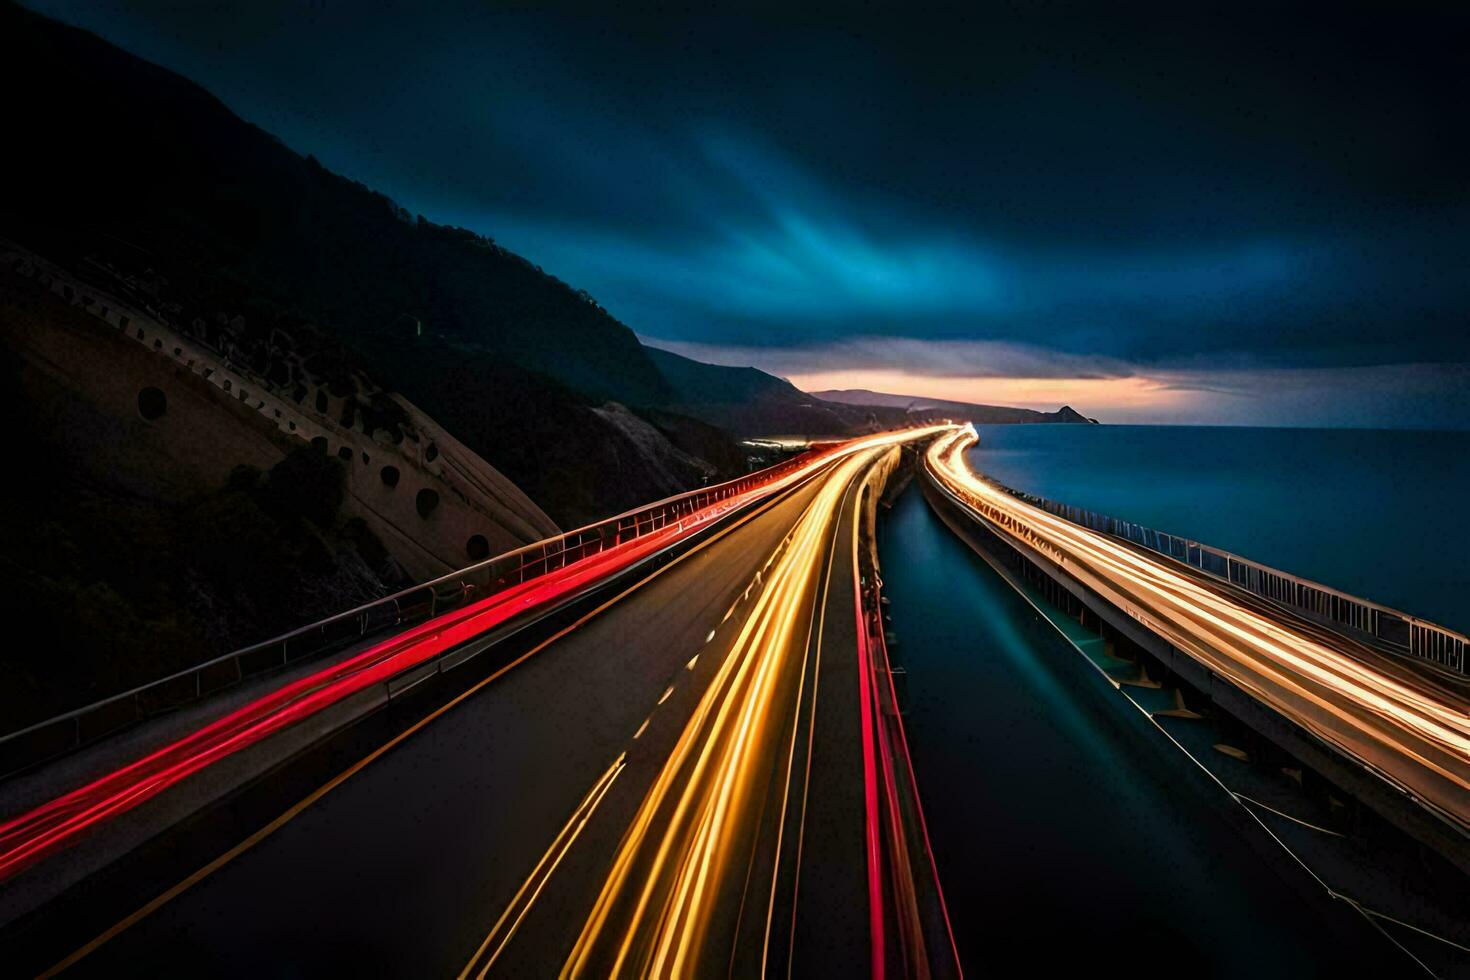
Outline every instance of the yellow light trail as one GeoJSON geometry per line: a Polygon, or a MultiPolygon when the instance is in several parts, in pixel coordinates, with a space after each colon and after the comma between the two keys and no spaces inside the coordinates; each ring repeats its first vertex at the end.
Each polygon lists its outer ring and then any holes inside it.
{"type": "Polygon", "coordinates": [[[1470,828],[1470,713],[1458,692],[1383,658],[1376,663],[1334,648],[1285,622],[1277,622],[1207,581],[1101,534],[1046,512],[980,479],[968,466],[963,452],[977,440],[968,428],[936,440],[927,453],[927,465],[941,483],[1004,534],[1057,562],[1071,575],[1169,641],[1281,713],[1381,773],[1460,826],[1470,828]]]}
{"type": "Polygon", "coordinates": [[[729,653],[715,673],[621,841],[607,877],[563,969],[563,976],[632,974],[662,976],[694,975],[717,962],[724,968],[728,952],[702,959],[715,916],[738,900],[748,854],[758,830],[763,785],[771,778],[785,730],[794,720],[806,634],[801,625],[812,612],[820,566],[847,486],[893,443],[934,434],[935,429],[892,434],[864,441],[822,477],[824,482],[795,525],[787,545],[765,577],[729,653]]]}
{"type": "Polygon", "coordinates": [[[578,806],[469,961],[458,976],[458,980],[483,979],[510,940],[561,862],[626,764],[626,753],[622,753],[599,778],[578,806]]]}

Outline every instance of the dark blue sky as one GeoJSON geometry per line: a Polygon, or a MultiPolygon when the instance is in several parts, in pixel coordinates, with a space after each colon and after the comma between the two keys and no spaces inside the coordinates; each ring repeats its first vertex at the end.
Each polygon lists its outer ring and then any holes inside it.
{"type": "Polygon", "coordinates": [[[30,3],[201,82],[242,116],[430,218],[480,230],[592,294],[650,342],[729,363],[754,363],[811,387],[858,385],[988,401],[1051,405],[1064,400],[1107,419],[1470,427],[1470,133],[1465,125],[1470,19],[1426,10],[1332,16],[1232,5],[1216,14],[1039,5],[922,13],[909,4],[866,8],[859,14],[598,14],[567,7],[536,13],[469,7],[184,3],[101,5],[47,1],[30,3]]]}

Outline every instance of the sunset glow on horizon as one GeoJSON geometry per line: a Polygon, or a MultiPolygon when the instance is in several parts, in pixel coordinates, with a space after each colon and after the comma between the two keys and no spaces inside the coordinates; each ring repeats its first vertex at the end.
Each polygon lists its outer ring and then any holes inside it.
{"type": "Polygon", "coordinates": [[[790,375],[787,380],[807,392],[852,389],[909,395],[920,401],[926,398],[980,404],[1012,406],[1051,412],[1067,404],[1088,415],[1126,415],[1137,411],[1166,413],[1186,407],[1196,393],[1175,387],[1156,379],[1140,376],[1090,378],[965,377],[926,376],[899,370],[857,369],[790,375]]]}

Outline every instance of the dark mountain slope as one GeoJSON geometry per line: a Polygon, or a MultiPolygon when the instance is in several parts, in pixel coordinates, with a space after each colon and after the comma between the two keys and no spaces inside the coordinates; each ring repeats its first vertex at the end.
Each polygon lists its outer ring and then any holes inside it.
{"type": "MultiPolygon", "coordinates": [[[[239,118],[200,87],[88,34],[0,3],[0,84],[14,94],[5,119],[7,192],[0,201],[0,236],[8,237],[220,347],[234,344],[263,376],[273,377],[268,357],[283,332],[319,376],[344,380],[361,369],[383,386],[401,392],[528,492],[560,525],[575,525],[703,482],[708,470],[694,465],[671,484],[668,466],[639,467],[640,448],[628,433],[592,409],[610,399],[632,406],[663,406],[658,430],[681,446],[696,432],[667,410],[673,393],[634,335],[590,298],[481,236],[409,215],[386,197],[329,171],[239,118]]],[[[735,447],[716,433],[698,430],[697,441],[713,449],[717,474],[728,474],[735,447]]]]}
{"type": "Polygon", "coordinates": [[[708,364],[657,348],[647,346],[646,351],[672,389],[674,398],[679,401],[727,404],[761,401],[796,405],[810,403],[813,399],[785,380],[751,367],[731,367],[708,364]]]}
{"type": "Polygon", "coordinates": [[[40,246],[95,250],[111,235],[109,252],[188,279],[202,298],[247,298],[264,307],[275,306],[327,326],[356,348],[408,327],[474,344],[598,397],[643,403],[663,397],[662,380],[633,334],[584,295],[482,237],[410,216],[382,195],[330,172],[234,115],[212,95],[185,79],[148,64],[88,34],[5,4],[0,12],[0,77],[11,94],[5,124],[13,145],[26,151],[7,154],[8,181],[26,192],[8,195],[3,206],[10,224],[40,246]]]}
{"type": "Polygon", "coordinates": [[[751,367],[732,367],[707,364],[652,347],[645,349],[672,390],[670,408],[721,427],[742,436],[795,435],[837,435],[851,433],[869,421],[869,412],[813,398],[785,380],[751,367]]]}

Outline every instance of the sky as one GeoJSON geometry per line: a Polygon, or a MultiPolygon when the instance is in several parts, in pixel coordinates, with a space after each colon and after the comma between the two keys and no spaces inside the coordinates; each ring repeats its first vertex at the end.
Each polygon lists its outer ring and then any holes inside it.
{"type": "Polygon", "coordinates": [[[486,234],[596,298],[648,343],[714,362],[758,366],[808,389],[851,388],[1051,409],[1065,402],[1102,421],[1470,428],[1470,91],[1463,54],[1470,46],[1470,12],[1398,4],[1373,13],[1294,11],[1280,4],[1101,9],[1101,5],[979,4],[923,9],[913,4],[747,9],[404,4],[36,1],[27,3],[202,83],[241,116],[426,217],[486,234]]]}

